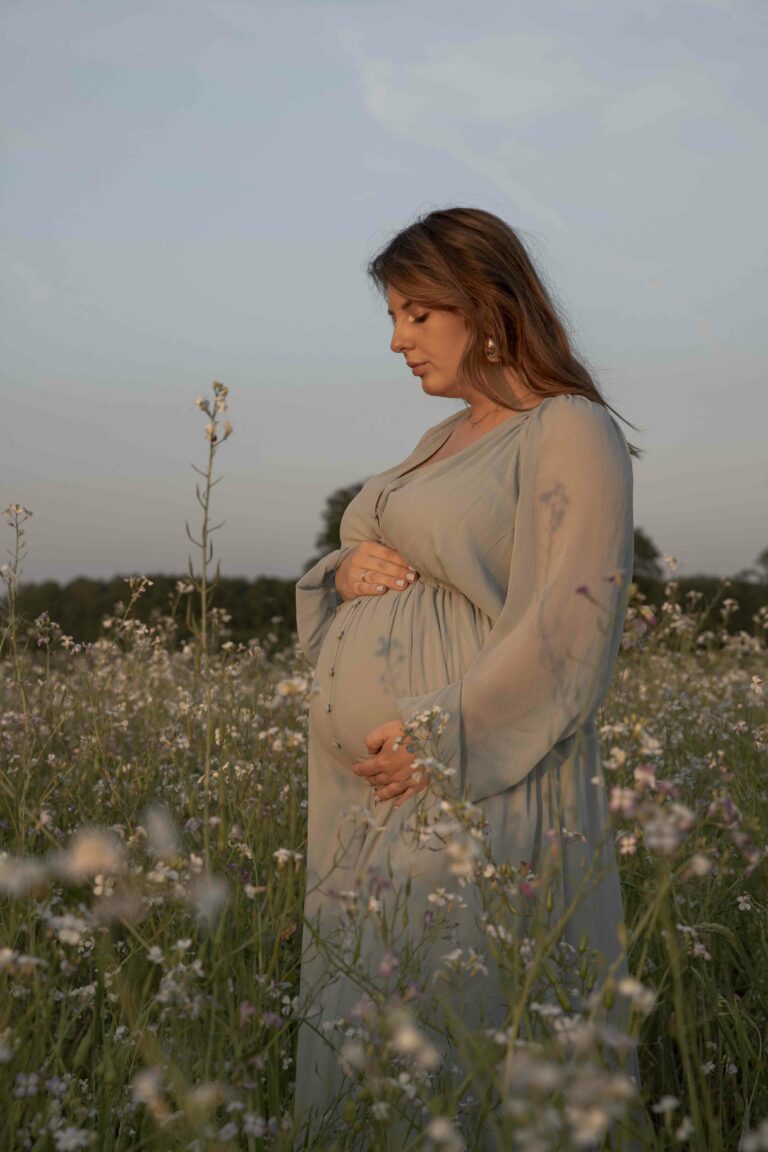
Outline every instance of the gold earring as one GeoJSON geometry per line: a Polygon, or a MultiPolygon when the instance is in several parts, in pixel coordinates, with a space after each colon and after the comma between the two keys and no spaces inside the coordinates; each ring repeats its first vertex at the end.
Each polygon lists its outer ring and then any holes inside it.
{"type": "Polygon", "coordinates": [[[488,361],[492,363],[499,363],[501,358],[495,342],[491,337],[487,337],[485,341],[485,354],[488,361]]]}

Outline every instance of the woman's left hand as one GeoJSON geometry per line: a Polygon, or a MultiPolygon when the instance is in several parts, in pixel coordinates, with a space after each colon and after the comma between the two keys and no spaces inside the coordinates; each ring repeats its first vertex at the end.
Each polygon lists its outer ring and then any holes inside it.
{"type": "Polygon", "coordinates": [[[392,750],[395,740],[404,736],[404,724],[400,721],[389,721],[372,730],[365,738],[365,743],[371,754],[367,759],[353,766],[352,771],[365,778],[376,794],[377,800],[388,800],[397,797],[395,807],[399,807],[407,799],[427,787],[427,780],[423,770],[418,770],[422,778],[414,780],[414,762],[416,757],[407,750],[405,742],[396,750],[392,750]]]}

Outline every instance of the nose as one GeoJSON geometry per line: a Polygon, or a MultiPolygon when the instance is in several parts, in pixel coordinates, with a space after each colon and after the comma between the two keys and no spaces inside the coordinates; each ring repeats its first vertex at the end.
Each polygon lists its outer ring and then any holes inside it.
{"type": "Polygon", "coordinates": [[[394,326],[394,328],[390,345],[391,350],[396,353],[405,352],[407,348],[413,346],[403,336],[401,328],[397,322],[394,326]]]}

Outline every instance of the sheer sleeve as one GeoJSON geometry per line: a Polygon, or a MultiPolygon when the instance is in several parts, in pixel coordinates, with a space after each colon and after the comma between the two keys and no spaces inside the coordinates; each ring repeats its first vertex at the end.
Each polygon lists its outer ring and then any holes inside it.
{"type": "Polygon", "coordinates": [[[602,701],[612,675],[621,637],[633,564],[632,469],[627,442],[605,408],[583,397],[562,395],[542,401],[528,420],[519,460],[519,488],[507,596],[486,642],[461,679],[436,692],[421,696],[397,698],[399,717],[406,721],[435,704],[450,716],[432,751],[444,764],[454,769],[453,787],[473,803],[516,785],[559,743],[577,732],[602,701]]]}
{"type": "Polygon", "coordinates": [[[314,667],[325,635],[342,600],[335,588],[335,574],[338,567],[356,545],[340,548],[326,555],[304,574],[296,584],[296,612],[298,637],[302,649],[310,664],[314,667]]]}

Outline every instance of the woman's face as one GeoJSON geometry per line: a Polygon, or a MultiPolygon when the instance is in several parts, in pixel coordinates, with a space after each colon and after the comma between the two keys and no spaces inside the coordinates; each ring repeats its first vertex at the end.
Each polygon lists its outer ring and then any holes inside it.
{"type": "Polygon", "coordinates": [[[425,307],[409,299],[390,286],[387,291],[388,311],[394,326],[390,347],[394,352],[403,354],[407,363],[421,379],[423,391],[428,394],[449,397],[459,397],[463,394],[458,385],[459,367],[470,338],[470,332],[462,313],[425,307]]]}

